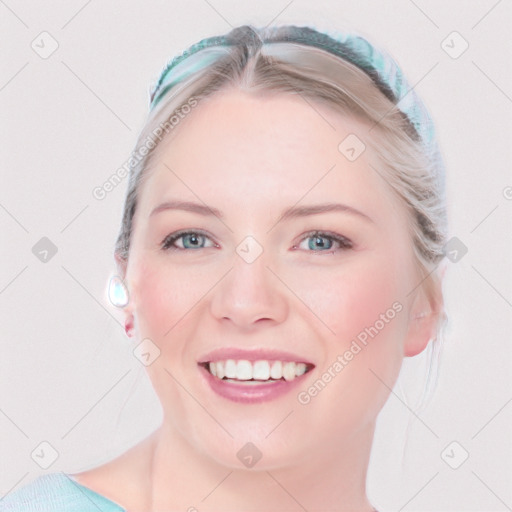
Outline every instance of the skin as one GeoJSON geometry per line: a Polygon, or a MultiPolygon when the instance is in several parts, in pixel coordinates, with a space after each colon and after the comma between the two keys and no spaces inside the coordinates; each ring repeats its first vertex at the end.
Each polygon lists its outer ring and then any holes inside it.
{"type": "Polygon", "coordinates": [[[226,511],[373,510],[364,490],[376,419],[397,378],[404,357],[417,355],[425,348],[434,331],[437,308],[417,285],[421,280],[413,252],[407,213],[378,173],[379,160],[369,147],[352,163],[337,148],[346,136],[355,132],[363,142],[368,136],[368,126],[317,103],[314,108],[300,98],[287,95],[260,96],[229,89],[201,102],[172,133],[172,138],[159,146],[148,179],[140,190],[128,262],[117,260],[131,296],[125,311],[127,332],[136,342],[149,337],[162,353],[146,370],[162,405],[164,418],[161,427],[138,445],[110,463],[74,476],[80,481],[130,510],[175,510],[226,511]],[[199,357],[215,347],[276,347],[303,355],[316,364],[298,391],[307,390],[349,347],[359,333],[373,324],[398,300],[403,309],[307,404],[299,403],[296,391],[262,404],[238,404],[220,397],[203,384],[197,365],[199,357]],[[331,212],[279,221],[281,211],[298,203],[302,206],[330,202],[348,205],[370,218],[343,212],[331,212]],[[199,249],[162,250],[162,242],[168,234],[184,229],[207,231],[209,238],[198,240],[199,249]],[[170,209],[151,216],[154,207],[172,199],[197,202],[223,211],[223,219],[170,209]],[[322,238],[329,250],[318,248],[313,237],[304,238],[310,230],[326,230],[351,239],[352,249],[338,248],[337,242],[322,238]],[[264,251],[253,263],[246,263],[234,250],[247,235],[254,236],[264,251]],[[248,470],[235,455],[249,441],[264,454],[254,468],[248,470]]]}

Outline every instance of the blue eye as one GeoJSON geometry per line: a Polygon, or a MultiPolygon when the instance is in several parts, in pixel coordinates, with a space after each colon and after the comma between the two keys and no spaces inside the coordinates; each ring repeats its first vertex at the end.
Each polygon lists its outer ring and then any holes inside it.
{"type": "MultiPolygon", "coordinates": [[[[301,242],[308,241],[307,246],[309,250],[316,252],[326,252],[333,253],[332,249],[334,244],[338,245],[337,249],[348,249],[352,248],[352,242],[346,238],[335,234],[318,231],[312,231],[314,232],[307,233],[301,242]]],[[[297,247],[301,248],[300,245],[297,247]]]]}
{"type": "Polygon", "coordinates": [[[199,231],[181,231],[167,236],[162,243],[162,250],[176,250],[197,249],[201,249],[215,246],[215,243],[208,246],[204,245],[205,241],[210,239],[207,236],[199,231]],[[177,240],[181,240],[183,246],[176,245],[177,240]]]}

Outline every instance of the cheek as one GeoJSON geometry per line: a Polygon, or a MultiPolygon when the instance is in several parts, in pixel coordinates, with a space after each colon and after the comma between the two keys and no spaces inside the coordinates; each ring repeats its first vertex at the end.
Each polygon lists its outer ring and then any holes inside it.
{"type": "MultiPolygon", "coordinates": [[[[407,328],[407,309],[400,291],[403,285],[404,275],[400,276],[398,265],[384,265],[382,261],[374,261],[369,259],[336,271],[317,270],[301,280],[301,287],[298,293],[313,311],[335,334],[318,322],[316,330],[324,344],[327,356],[318,370],[317,379],[311,383],[311,388],[300,390],[304,393],[299,400],[309,400],[318,417],[318,428],[324,428],[327,423],[333,425],[330,433],[334,436],[341,431],[352,431],[353,425],[373,421],[385,403],[400,371],[403,358],[402,344],[407,328]]],[[[317,321],[312,317],[311,323],[317,321]]]]}
{"type": "Polygon", "coordinates": [[[138,328],[140,338],[150,338],[158,345],[160,345],[160,340],[169,329],[175,324],[179,312],[176,307],[177,303],[176,299],[179,295],[179,283],[171,284],[173,281],[153,266],[149,266],[141,268],[136,284],[134,286],[136,297],[137,308],[136,313],[136,321],[138,328]]]}
{"type": "Polygon", "coordinates": [[[153,340],[159,346],[188,324],[180,321],[187,315],[197,313],[196,309],[201,307],[201,299],[213,285],[212,276],[208,276],[208,272],[198,267],[192,269],[181,266],[171,265],[159,258],[147,258],[138,267],[133,283],[136,307],[136,323],[140,337],[147,337],[153,340]]]}
{"type": "Polygon", "coordinates": [[[173,377],[179,382],[184,382],[187,378],[192,364],[186,349],[189,341],[194,339],[198,322],[193,321],[193,317],[204,314],[202,299],[214,284],[215,273],[209,273],[203,269],[172,265],[164,259],[147,257],[135,267],[132,277],[132,285],[135,302],[135,320],[136,336],[139,341],[148,338],[160,349],[160,356],[150,365],[146,367],[146,371],[167,415],[168,411],[165,404],[172,404],[171,420],[179,427],[180,421],[176,418],[186,418],[195,413],[187,409],[189,401],[179,385],[174,381],[173,377]]]}
{"type": "Polygon", "coordinates": [[[406,331],[407,323],[406,307],[403,294],[404,280],[407,276],[407,270],[396,263],[396,258],[377,257],[369,256],[359,257],[335,267],[314,269],[305,273],[297,284],[298,294],[321,322],[317,322],[317,332],[327,341],[326,345],[331,359],[351,348],[354,352],[358,350],[357,345],[361,348],[356,357],[362,364],[383,367],[390,359],[396,362],[400,358],[402,351],[402,341],[406,331]]]}
{"type": "MultiPolygon", "coordinates": [[[[340,342],[353,339],[366,328],[377,323],[377,327],[382,327],[381,314],[387,320],[385,330],[393,323],[397,326],[405,315],[396,314],[403,300],[402,283],[405,274],[401,275],[396,265],[385,264],[380,258],[362,258],[356,262],[329,268],[319,268],[303,274],[296,287],[301,290],[298,294],[322,322],[328,326],[340,342]]],[[[325,329],[325,333],[329,334],[329,330],[325,329]]]]}

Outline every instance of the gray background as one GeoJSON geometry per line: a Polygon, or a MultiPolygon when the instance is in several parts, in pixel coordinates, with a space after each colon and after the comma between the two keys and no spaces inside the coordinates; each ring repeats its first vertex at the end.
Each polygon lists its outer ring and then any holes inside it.
{"type": "Polygon", "coordinates": [[[512,225],[511,126],[512,101],[510,28],[512,8],[510,1],[339,1],[263,0],[255,6],[238,0],[148,1],[65,1],[28,2],[0,0],[0,163],[3,183],[0,192],[1,261],[0,280],[1,341],[0,376],[0,496],[46,472],[82,470],[102,463],[127,449],[158,426],[162,413],[140,363],[132,354],[133,342],[125,337],[120,314],[106,300],[106,283],[114,270],[112,252],[120,221],[126,183],[122,183],[101,201],[92,197],[93,188],[100,186],[126,161],[147,113],[148,88],[169,58],[203,37],[222,33],[239,24],[304,23],[327,29],[355,29],[388,50],[397,60],[435,119],[447,168],[451,231],[469,250],[457,263],[447,262],[445,291],[450,324],[441,361],[439,386],[428,408],[416,416],[410,412],[420,394],[426,354],[405,360],[403,372],[380,417],[369,471],[368,496],[381,511],[512,511],[511,386],[512,279],[510,270],[512,225]],[[31,250],[42,237],[48,237],[59,251],[44,263],[31,250]],[[456,30],[470,46],[456,59],[442,48],[451,45],[454,53],[461,49],[461,39],[444,39],[456,30]],[[51,40],[42,33],[47,31],[60,47],[44,59],[39,54],[50,49],[51,40]],[[59,456],[46,470],[39,465],[52,460],[47,441],[59,456]],[[470,456],[457,470],[447,465],[459,461],[464,449],[470,456]]]}

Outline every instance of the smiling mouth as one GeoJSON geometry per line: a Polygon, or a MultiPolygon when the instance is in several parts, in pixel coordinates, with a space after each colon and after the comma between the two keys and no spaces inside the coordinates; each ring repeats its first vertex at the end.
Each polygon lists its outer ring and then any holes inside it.
{"type": "Polygon", "coordinates": [[[228,360],[222,360],[197,363],[204,368],[212,375],[218,379],[227,382],[232,382],[252,384],[275,382],[284,381],[290,382],[314,369],[314,365],[309,363],[288,361],[276,361],[260,360],[256,361],[227,359],[228,360]]]}

